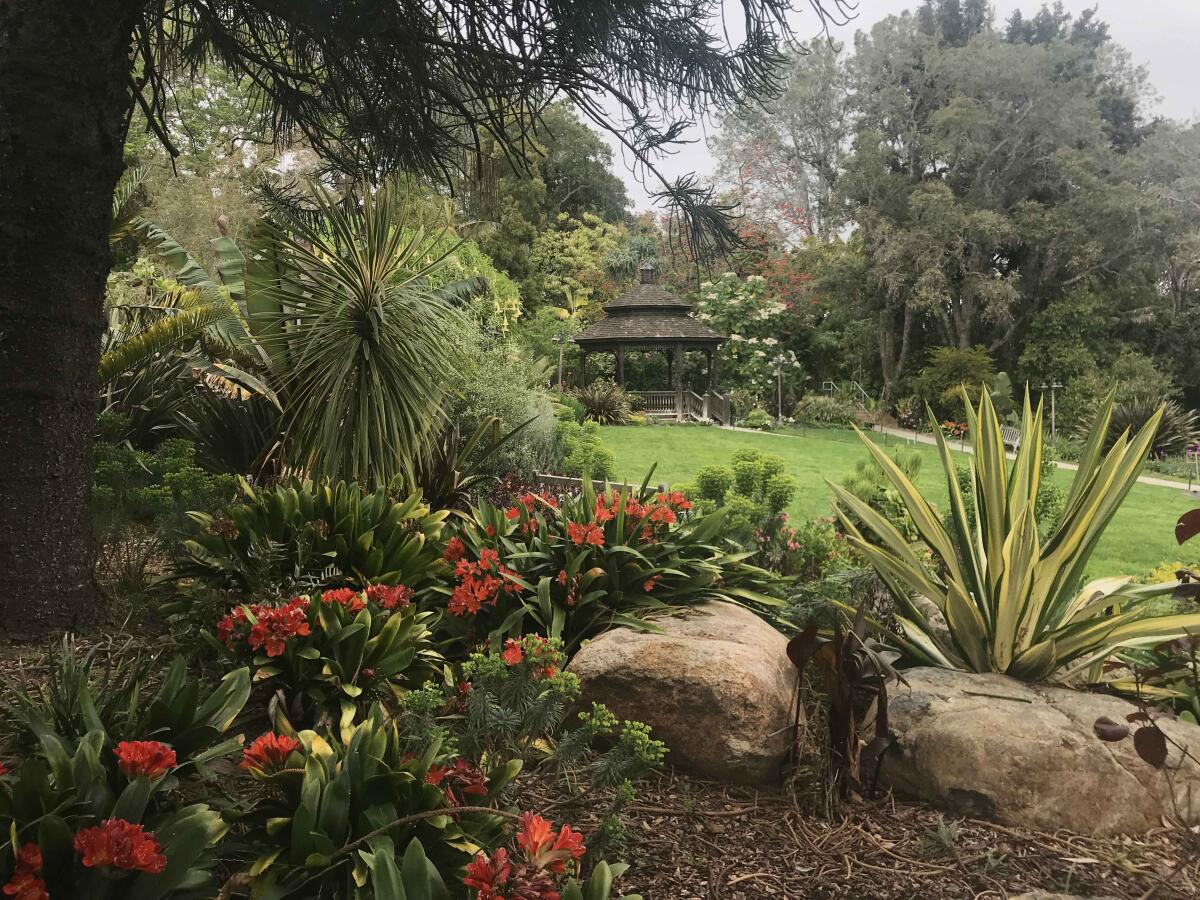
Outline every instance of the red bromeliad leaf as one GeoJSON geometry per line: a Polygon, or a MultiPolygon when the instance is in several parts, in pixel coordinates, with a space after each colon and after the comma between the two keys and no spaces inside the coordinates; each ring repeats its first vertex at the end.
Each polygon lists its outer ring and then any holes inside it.
{"type": "Polygon", "coordinates": [[[1196,509],[1183,514],[1178,521],[1175,528],[1175,535],[1178,543],[1182,544],[1193,537],[1200,533],[1200,509],[1196,509]]]}
{"type": "Polygon", "coordinates": [[[1102,740],[1110,742],[1114,742],[1122,740],[1129,734],[1130,730],[1128,726],[1118,723],[1107,717],[1100,717],[1095,722],[1093,727],[1095,735],[1102,740]]]}
{"type": "Polygon", "coordinates": [[[1134,733],[1134,746],[1140,757],[1146,762],[1156,768],[1162,768],[1166,761],[1167,755],[1167,745],[1165,737],[1162,731],[1151,725],[1138,728],[1134,733]]]}

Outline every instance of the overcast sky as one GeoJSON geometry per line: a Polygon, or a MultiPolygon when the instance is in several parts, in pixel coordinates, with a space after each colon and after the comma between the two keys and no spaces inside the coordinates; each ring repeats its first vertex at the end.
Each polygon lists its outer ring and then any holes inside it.
{"type": "MultiPolygon", "coordinates": [[[[1176,119],[1193,120],[1200,112],[1200,0],[1064,0],[1064,8],[1075,14],[1098,5],[1100,18],[1109,23],[1112,39],[1130,52],[1133,62],[1147,67],[1151,83],[1160,97],[1154,112],[1176,119]]],[[[712,129],[695,127],[689,135],[696,140],[661,163],[660,167],[669,178],[694,171],[702,175],[710,175],[715,166],[704,142],[712,129]]],[[[833,37],[849,45],[856,30],[868,30],[882,18],[919,6],[919,0],[858,0],[858,16],[846,26],[832,26],[833,37]]],[[[1042,5],[1038,0],[993,0],[997,21],[1003,23],[1016,8],[1029,17],[1042,5]]],[[[625,179],[636,210],[650,208],[647,191],[632,177],[618,150],[617,171],[625,179]]],[[[796,2],[802,11],[795,13],[792,19],[798,36],[810,35],[818,26],[816,18],[804,2],[796,2]]],[[[618,143],[609,134],[604,138],[616,148],[618,143]]]]}

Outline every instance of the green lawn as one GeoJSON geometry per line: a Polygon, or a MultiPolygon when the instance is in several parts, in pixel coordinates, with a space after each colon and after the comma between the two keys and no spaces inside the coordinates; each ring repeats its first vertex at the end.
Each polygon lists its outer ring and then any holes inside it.
{"type": "MultiPolygon", "coordinates": [[[[689,482],[698,468],[708,464],[725,463],[736,448],[750,446],[782,456],[800,486],[789,513],[807,519],[830,513],[830,494],[824,479],[839,480],[867,453],[851,431],[812,431],[797,435],[751,434],[706,426],[658,426],[602,427],[603,440],[616,456],[615,479],[639,482],[652,465],[657,464],[653,483],[689,482]]],[[[1095,575],[1144,574],[1164,562],[1178,561],[1182,556],[1173,536],[1174,525],[1180,514],[1198,505],[1198,501],[1181,490],[1136,484],[1099,545],[1090,568],[1095,575]]],[[[909,443],[925,457],[918,483],[932,501],[945,509],[946,488],[934,447],[909,443]]],[[[889,447],[903,443],[899,439],[876,434],[873,438],[889,447]]],[[[1073,472],[1059,471],[1056,476],[1064,486],[1069,485],[1073,472]]]]}

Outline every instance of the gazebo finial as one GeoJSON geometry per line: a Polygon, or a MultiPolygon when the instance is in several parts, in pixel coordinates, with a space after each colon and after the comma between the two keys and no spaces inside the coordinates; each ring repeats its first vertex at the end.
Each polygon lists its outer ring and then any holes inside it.
{"type": "Polygon", "coordinates": [[[640,282],[644,284],[651,284],[657,282],[657,278],[656,265],[652,259],[647,258],[640,264],[639,268],[640,282]]]}

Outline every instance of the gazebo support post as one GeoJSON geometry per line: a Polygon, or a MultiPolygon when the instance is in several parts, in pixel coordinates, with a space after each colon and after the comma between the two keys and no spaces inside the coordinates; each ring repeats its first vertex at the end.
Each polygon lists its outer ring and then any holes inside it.
{"type": "Polygon", "coordinates": [[[677,419],[680,423],[686,420],[683,389],[683,345],[675,344],[672,349],[672,365],[673,373],[672,382],[675,393],[677,419]]]}
{"type": "Polygon", "coordinates": [[[616,355],[616,366],[617,382],[623,390],[625,386],[625,373],[624,366],[626,349],[624,344],[617,346],[616,355]]]}

